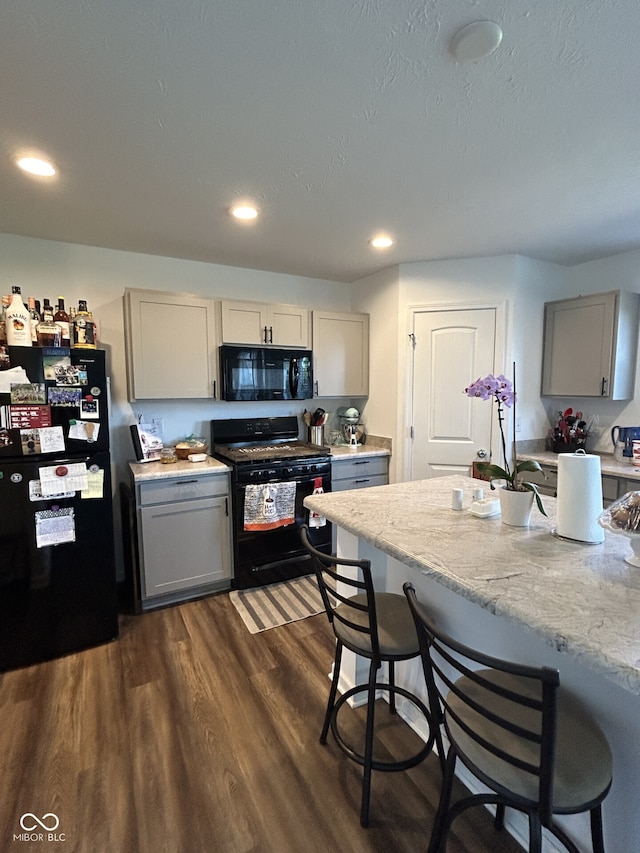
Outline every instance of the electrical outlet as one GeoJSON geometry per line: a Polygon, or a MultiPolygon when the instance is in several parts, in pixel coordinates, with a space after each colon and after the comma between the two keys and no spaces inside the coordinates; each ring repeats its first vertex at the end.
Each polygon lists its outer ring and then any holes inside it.
{"type": "Polygon", "coordinates": [[[155,426],[162,436],[164,432],[164,427],[163,418],[157,417],[151,419],[151,423],[155,426]]]}

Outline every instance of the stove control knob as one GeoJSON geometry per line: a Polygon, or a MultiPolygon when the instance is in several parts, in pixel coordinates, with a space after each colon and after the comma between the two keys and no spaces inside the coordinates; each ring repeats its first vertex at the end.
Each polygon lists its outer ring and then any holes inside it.
{"type": "Polygon", "coordinates": [[[294,470],[295,469],[288,467],[284,469],[284,471],[285,475],[290,476],[291,476],[294,474],[294,470]]]}

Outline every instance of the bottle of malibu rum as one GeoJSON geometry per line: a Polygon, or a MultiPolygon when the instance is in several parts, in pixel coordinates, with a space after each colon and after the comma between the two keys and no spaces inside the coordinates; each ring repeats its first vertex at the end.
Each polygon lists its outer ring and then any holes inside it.
{"type": "Polygon", "coordinates": [[[79,300],[78,308],[73,321],[73,334],[72,347],[78,348],[96,349],[95,334],[95,329],[91,313],[87,309],[87,304],[85,300],[79,300]]]}
{"type": "Polygon", "coordinates": [[[11,301],[7,307],[5,313],[5,326],[7,342],[10,345],[32,347],[31,330],[31,320],[29,312],[22,299],[20,286],[13,285],[12,290],[12,294],[11,301]]]}

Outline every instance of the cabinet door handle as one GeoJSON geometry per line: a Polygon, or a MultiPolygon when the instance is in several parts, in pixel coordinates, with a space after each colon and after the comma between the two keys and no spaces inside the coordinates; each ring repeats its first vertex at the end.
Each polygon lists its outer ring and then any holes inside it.
{"type": "Polygon", "coordinates": [[[369,464],[370,460],[356,460],[358,461],[354,461],[354,465],[365,465],[369,464]]]}
{"type": "Polygon", "coordinates": [[[606,377],[602,377],[601,388],[601,396],[605,396],[607,393],[607,382],[606,377]]]}
{"type": "Polygon", "coordinates": [[[228,498],[225,497],[225,514],[228,518],[229,514],[229,511],[228,498]]]}
{"type": "Polygon", "coordinates": [[[263,329],[263,341],[265,344],[268,343],[267,336],[267,326],[264,326],[263,329]]]}
{"type": "Polygon", "coordinates": [[[217,380],[213,380],[212,385],[213,399],[216,400],[217,398],[217,380]]]}
{"type": "Polygon", "coordinates": [[[358,484],[362,483],[366,483],[370,482],[370,479],[368,478],[363,478],[361,479],[355,479],[354,483],[358,484]]]}
{"type": "Polygon", "coordinates": [[[318,397],[319,395],[319,383],[317,379],[315,382],[314,380],[314,396],[318,397]]]}
{"type": "Polygon", "coordinates": [[[269,343],[273,344],[273,331],[272,327],[269,327],[269,343]]]}

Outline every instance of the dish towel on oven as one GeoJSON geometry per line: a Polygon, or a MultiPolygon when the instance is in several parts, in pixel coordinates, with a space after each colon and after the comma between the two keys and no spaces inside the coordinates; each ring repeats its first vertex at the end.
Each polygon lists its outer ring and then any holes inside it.
{"type": "MultiPolygon", "coordinates": [[[[316,528],[324,526],[328,523],[327,522],[326,518],[316,511],[309,510],[309,528],[316,528]]],[[[312,494],[315,495],[325,493],[322,484],[322,477],[314,478],[314,488],[312,494]]]]}
{"type": "Polygon", "coordinates": [[[295,522],[295,508],[296,482],[279,482],[281,483],[255,484],[245,486],[244,503],[244,530],[267,530],[289,525],[295,522]]]}

